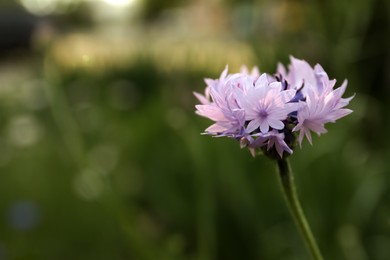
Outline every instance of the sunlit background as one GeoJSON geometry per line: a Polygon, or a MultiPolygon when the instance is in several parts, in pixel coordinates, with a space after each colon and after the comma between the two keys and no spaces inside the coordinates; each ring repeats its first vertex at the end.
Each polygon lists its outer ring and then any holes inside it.
{"type": "Polygon", "coordinates": [[[261,71],[274,73],[278,61],[287,63],[290,55],[307,60],[313,65],[318,62],[340,84],[346,77],[349,82],[346,96],[357,93],[350,106],[355,113],[328,127],[329,133],[314,140],[313,146],[305,142],[302,149],[297,148],[291,158],[302,203],[326,259],[367,260],[390,260],[390,127],[388,114],[390,101],[390,0],[271,1],[203,0],[1,0],[0,5],[0,259],[119,259],[154,260],[189,259],[198,260],[227,259],[310,259],[280,194],[274,163],[262,157],[254,159],[233,140],[199,135],[211,122],[195,115],[193,91],[204,91],[203,77],[217,78],[227,63],[233,73],[243,65],[259,65],[261,71]]]}

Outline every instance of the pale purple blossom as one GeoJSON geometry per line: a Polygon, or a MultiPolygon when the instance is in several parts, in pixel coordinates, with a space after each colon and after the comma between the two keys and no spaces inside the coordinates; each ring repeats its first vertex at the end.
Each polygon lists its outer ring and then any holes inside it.
{"type": "Polygon", "coordinates": [[[260,128],[261,133],[268,133],[270,128],[276,129],[280,130],[284,128],[284,123],[281,121],[286,119],[289,113],[298,110],[298,103],[289,103],[297,92],[294,90],[282,90],[282,86],[280,82],[275,82],[269,83],[266,74],[262,74],[258,80],[254,83],[246,80],[244,89],[236,89],[235,93],[236,95],[236,100],[239,105],[245,112],[245,119],[249,122],[246,128],[246,132],[252,132],[260,128]]]}
{"type": "Polygon", "coordinates": [[[344,108],[353,97],[347,98],[342,98],[346,88],[347,80],[340,87],[334,90],[336,80],[330,80],[326,72],[317,64],[313,69],[306,61],[292,58],[287,71],[284,66],[279,63],[276,75],[261,74],[257,67],[253,68],[250,73],[246,67],[242,67],[240,73],[229,74],[227,66],[218,79],[205,79],[206,85],[205,94],[194,93],[201,104],[196,105],[196,113],[213,121],[212,125],[205,130],[205,134],[216,136],[226,136],[239,140],[241,147],[248,147],[253,155],[258,148],[271,155],[274,150],[281,159],[285,153],[292,155],[295,137],[294,132],[299,132],[298,139],[300,145],[305,135],[312,144],[311,131],[320,134],[326,133],[325,124],[335,121],[353,112],[349,109],[344,108]]]}
{"type": "Polygon", "coordinates": [[[233,91],[241,86],[240,85],[241,74],[237,74],[227,75],[227,67],[222,73],[218,80],[214,80],[206,79],[205,81],[207,85],[206,90],[207,90],[205,96],[195,93],[199,100],[202,104],[196,106],[196,113],[216,122],[204,131],[208,134],[217,135],[235,136],[240,134],[243,130],[245,122],[245,111],[239,107],[233,95],[233,91]]]}
{"type": "Polygon", "coordinates": [[[276,130],[272,130],[264,134],[263,133],[255,134],[253,135],[258,137],[249,145],[250,148],[254,148],[254,149],[262,147],[266,148],[267,151],[270,151],[273,146],[276,150],[281,159],[283,156],[283,152],[288,152],[286,153],[293,154],[293,150],[289,147],[285,141],[285,134],[276,130]]]}
{"type": "Polygon", "coordinates": [[[337,80],[330,80],[327,74],[318,63],[313,69],[306,61],[291,57],[291,63],[287,72],[281,64],[278,65],[278,72],[289,84],[289,88],[294,89],[302,87],[302,95],[305,97],[305,101],[298,101],[301,105],[297,115],[297,120],[298,124],[294,127],[293,131],[299,131],[299,135],[298,140],[301,146],[304,135],[306,136],[309,142],[312,143],[311,131],[319,135],[327,132],[324,125],[327,123],[333,123],[337,120],[351,113],[352,110],[344,108],[354,96],[347,98],[342,98],[347,85],[346,79],[341,86],[335,90],[333,89],[337,80]]]}

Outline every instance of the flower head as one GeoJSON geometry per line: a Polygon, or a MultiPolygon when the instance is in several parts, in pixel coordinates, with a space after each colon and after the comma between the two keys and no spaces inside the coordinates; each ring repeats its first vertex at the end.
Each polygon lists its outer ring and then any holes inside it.
{"type": "Polygon", "coordinates": [[[262,74],[257,81],[253,82],[250,80],[246,80],[244,84],[245,84],[243,89],[236,89],[235,93],[237,103],[245,111],[245,119],[249,122],[246,128],[246,132],[252,132],[259,129],[263,134],[268,133],[271,128],[280,130],[284,128],[284,124],[282,121],[286,119],[289,113],[296,111],[298,107],[298,103],[290,103],[296,92],[296,90],[283,90],[281,82],[269,82],[266,74],[262,74]]]}
{"type": "Polygon", "coordinates": [[[327,132],[324,125],[327,123],[333,123],[337,120],[353,112],[352,110],[344,108],[354,96],[347,98],[342,98],[347,86],[347,81],[345,80],[341,86],[334,90],[336,80],[330,80],[327,74],[318,63],[313,69],[306,61],[296,59],[291,56],[291,64],[287,73],[282,65],[278,65],[278,71],[289,83],[289,87],[295,89],[302,84],[302,93],[305,98],[305,101],[299,101],[301,106],[297,114],[297,121],[298,123],[292,131],[299,131],[298,141],[301,145],[305,135],[310,143],[312,143],[311,132],[312,131],[319,135],[327,132]]]}
{"type": "Polygon", "coordinates": [[[305,61],[292,58],[287,71],[284,66],[279,63],[276,76],[272,76],[265,73],[261,74],[256,66],[250,73],[246,67],[242,67],[241,73],[228,74],[228,67],[223,71],[219,79],[205,79],[206,85],[205,94],[193,93],[202,104],[196,105],[196,113],[215,122],[205,130],[205,134],[216,136],[225,136],[234,138],[240,141],[241,147],[248,146],[252,153],[260,149],[267,154],[276,154],[281,158],[287,154],[293,154],[294,132],[299,132],[298,140],[301,145],[304,135],[312,143],[311,131],[320,134],[326,133],[325,124],[335,121],[353,112],[349,109],[344,108],[353,97],[342,98],[346,88],[347,80],[340,87],[333,90],[336,80],[330,80],[326,72],[318,64],[313,68],[305,61]]]}

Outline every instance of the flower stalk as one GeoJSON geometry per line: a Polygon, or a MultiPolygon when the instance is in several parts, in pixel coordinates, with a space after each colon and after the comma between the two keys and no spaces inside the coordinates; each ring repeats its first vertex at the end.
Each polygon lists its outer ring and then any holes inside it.
{"type": "Polygon", "coordinates": [[[293,173],[287,159],[284,158],[277,161],[279,173],[279,178],[282,189],[286,202],[295,221],[297,227],[300,231],[302,235],[306,245],[309,250],[313,260],[323,260],[323,258],[305,216],[299,201],[296,190],[293,173]]]}

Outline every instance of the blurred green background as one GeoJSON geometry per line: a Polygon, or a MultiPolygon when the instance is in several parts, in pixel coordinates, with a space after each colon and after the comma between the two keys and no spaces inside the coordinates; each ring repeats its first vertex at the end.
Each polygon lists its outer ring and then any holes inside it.
{"type": "Polygon", "coordinates": [[[288,63],[289,54],[313,64],[320,63],[339,86],[346,77],[349,81],[346,97],[357,93],[350,106],[355,113],[327,127],[330,133],[315,139],[312,147],[306,141],[301,149],[297,148],[290,160],[295,173],[300,197],[310,223],[326,259],[367,260],[390,260],[390,140],[389,136],[390,60],[390,2],[386,0],[247,1],[229,0],[93,0],[1,0],[0,5],[0,259],[132,259],[141,260],[200,259],[310,259],[286,207],[279,189],[274,162],[262,157],[253,158],[233,140],[199,135],[211,122],[195,115],[193,91],[203,92],[203,77],[216,78],[226,65],[234,72],[243,64],[259,66],[261,71],[274,73],[278,61],[288,63]]]}

